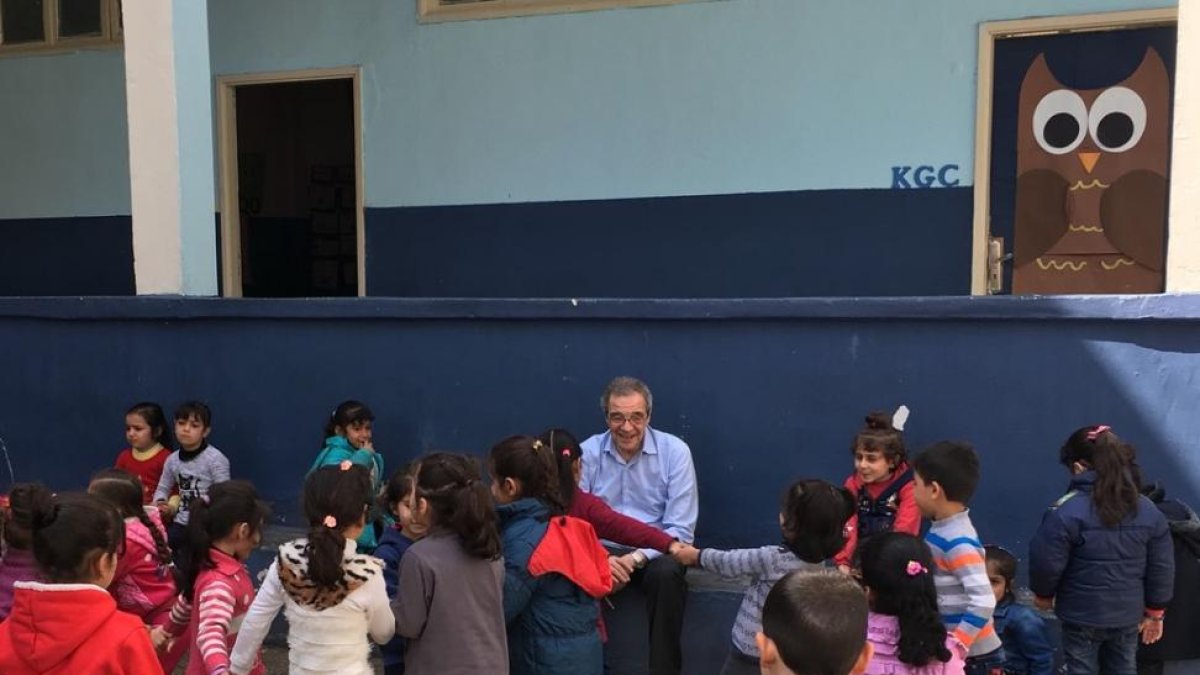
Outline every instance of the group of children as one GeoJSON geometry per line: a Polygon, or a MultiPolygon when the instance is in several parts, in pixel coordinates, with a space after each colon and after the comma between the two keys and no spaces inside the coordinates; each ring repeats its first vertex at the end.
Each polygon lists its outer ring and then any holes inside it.
{"type": "MultiPolygon", "coordinates": [[[[1039,615],[1013,599],[1016,557],[1001,548],[982,546],[967,508],[980,479],[980,462],[970,445],[942,441],[909,460],[901,431],[888,415],[872,414],[852,445],[854,472],[841,487],[816,479],[798,480],[785,490],[779,516],[783,544],[729,551],[695,547],[614,511],[578,486],[582,454],[578,441],[563,429],[504,439],[491,448],[484,467],[465,455],[428,454],[386,478],[384,460],[372,445],[372,412],[363,402],[346,401],[331,413],[321,449],[305,480],[302,506],[309,528],[304,537],[282,544],[256,592],[245,562],[260,544],[270,511],[249,482],[230,479],[226,456],[207,442],[213,416],[203,403],[187,402],[174,411],[174,444],[161,407],[147,402],[132,407],[125,418],[128,448],[79,495],[53,495],[37,483],[14,486],[3,521],[4,554],[0,562],[0,673],[170,673],[186,655],[188,674],[264,673],[259,647],[280,610],[287,616],[290,673],[370,673],[370,641],[380,646],[386,673],[602,674],[605,632],[599,602],[613,590],[614,580],[602,539],[624,546],[658,549],[686,565],[753,581],[738,612],[723,673],[980,675],[1052,673],[1054,655],[1039,615]]],[[[1064,651],[1070,673],[1131,673],[1138,640],[1157,641],[1172,593],[1173,560],[1166,520],[1143,495],[1134,452],[1104,425],[1072,433],[1058,459],[1072,473],[1071,490],[1050,509],[1031,546],[1030,583],[1041,608],[1054,607],[1063,623],[1064,651]]]]}

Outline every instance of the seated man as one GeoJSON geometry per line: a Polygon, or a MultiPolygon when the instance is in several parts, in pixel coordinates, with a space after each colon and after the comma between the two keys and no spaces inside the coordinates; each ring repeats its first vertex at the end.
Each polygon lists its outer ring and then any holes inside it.
{"type": "MultiPolygon", "coordinates": [[[[678,437],[649,427],[653,401],[649,387],[634,377],[617,377],[607,386],[601,401],[609,430],[582,442],[583,464],[581,489],[605,500],[616,511],[661,529],[682,542],[692,543],[698,514],[698,495],[690,448],[678,437]]],[[[686,568],[657,551],[642,549],[610,557],[616,585],[632,584],[643,589],[648,599],[650,638],[650,675],[679,675],[682,665],[681,636],[687,592],[686,568]]]]}

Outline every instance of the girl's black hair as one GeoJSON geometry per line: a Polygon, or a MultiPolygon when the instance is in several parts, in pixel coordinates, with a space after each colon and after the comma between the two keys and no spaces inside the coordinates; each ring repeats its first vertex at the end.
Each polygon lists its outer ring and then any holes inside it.
{"type": "Polygon", "coordinates": [[[1013,554],[1000,546],[989,545],[985,547],[986,565],[989,571],[994,570],[995,574],[1005,579],[1006,585],[1004,598],[1011,598],[1013,594],[1013,583],[1017,574],[1018,560],[1013,554]]]}
{"type": "Polygon", "coordinates": [[[343,531],[346,527],[365,523],[372,496],[369,470],[362,465],[351,464],[345,469],[338,465],[325,466],[309,474],[304,485],[303,509],[310,526],[306,549],[309,576],[319,590],[333,590],[343,582],[342,566],[346,541],[343,531]],[[331,526],[324,521],[332,515],[331,526]]]}
{"type": "Polygon", "coordinates": [[[488,487],[482,482],[477,462],[465,456],[451,453],[434,453],[420,459],[417,475],[417,497],[426,500],[431,510],[430,528],[441,527],[455,533],[467,554],[482,559],[495,560],[502,554],[496,516],[488,487]]]}
{"type": "Polygon", "coordinates": [[[153,440],[169,450],[172,442],[169,425],[167,423],[163,409],[159,404],[152,402],[139,402],[132,406],[126,411],[126,415],[139,415],[151,429],[153,440]]]}
{"type": "Polygon", "coordinates": [[[215,567],[209,551],[213,543],[230,535],[238,524],[247,523],[253,532],[261,532],[270,514],[269,506],[259,498],[253,484],[244,480],[230,480],[211,485],[207,498],[198,498],[190,502],[188,531],[191,559],[183,572],[181,591],[185,598],[192,601],[196,578],[202,570],[215,567]]]}
{"type": "Polygon", "coordinates": [[[845,544],[845,524],[855,510],[855,500],[847,488],[835,486],[823,480],[806,479],[796,481],[785,492],[781,500],[782,528],[784,535],[784,546],[802,560],[812,563],[820,563],[834,556],[845,544]]]}
{"type": "Polygon", "coordinates": [[[4,540],[8,547],[18,550],[31,550],[33,540],[33,517],[35,509],[50,502],[53,494],[41,483],[20,483],[13,486],[9,494],[9,508],[4,512],[0,513],[4,540]]]}
{"type": "Polygon", "coordinates": [[[395,505],[403,501],[414,492],[416,485],[416,475],[420,468],[419,461],[414,461],[393,473],[384,487],[383,492],[379,505],[382,510],[389,514],[394,513],[395,505]]]}
{"type": "Polygon", "coordinates": [[[864,427],[855,436],[850,449],[852,454],[862,450],[876,451],[881,452],[888,461],[896,466],[907,460],[906,446],[901,432],[893,427],[893,415],[882,411],[873,411],[866,416],[864,427]]]}
{"type": "MultiPolygon", "coordinates": [[[[142,502],[143,490],[140,478],[123,470],[114,468],[103,470],[94,475],[88,487],[88,493],[98,496],[114,507],[122,518],[137,518],[141,524],[147,528],[155,544],[158,561],[161,565],[175,573],[172,561],[172,552],[163,533],[150,518],[142,502]]],[[[177,586],[180,579],[176,578],[177,586]]]]}
{"type": "Polygon", "coordinates": [[[539,440],[549,448],[557,465],[558,479],[558,492],[564,511],[569,511],[574,499],[577,488],[574,472],[574,463],[582,458],[582,450],[576,438],[567,429],[557,428],[551,428],[542,434],[539,440]]]}
{"type": "Polygon", "coordinates": [[[115,554],[123,542],[125,534],[123,520],[113,507],[98,497],[86,494],[74,494],[51,497],[47,494],[40,494],[32,504],[32,547],[39,570],[50,582],[63,583],[86,582],[92,580],[92,566],[101,556],[115,554]]]}
{"type": "Polygon", "coordinates": [[[1105,527],[1115,527],[1129,514],[1136,512],[1140,488],[1137,472],[1134,468],[1135,452],[1105,425],[1091,425],[1079,429],[1072,433],[1060,450],[1060,462],[1070,470],[1077,462],[1096,473],[1096,480],[1092,493],[1093,502],[1097,513],[1105,527]]]}
{"type": "Polygon", "coordinates": [[[934,564],[928,546],[921,540],[907,533],[887,532],[873,536],[861,545],[862,582],[868,588],[873,612],[897,617],[900,629],[898,656],[902,662],[920,668],[933,660],[947,662],[953,657],[946,646],[947,632],[938,609],[937,596],[932,573],[934,564]]]}
{"type": "Polygon", "coordinates": [[[546,504],[554,515],[566,513],[566,507],[560,494],[558,464],[548,445],[538,439],[528,436],[512,436],[501,441],[492,447],[489,457],[489,467],[494,477],[500,480],[511,478],[521,483],[521,498],[535,498],[546,504]]]}
{"type": "Polygon", "coordinates": [[[339,404],[330,416],[325,427],[323,439],[336,435],[339,427],[344,429],[354,422],[374,421],[375,417],[372,411],[365,403],[355,400],[348,400],[339,404]]]}

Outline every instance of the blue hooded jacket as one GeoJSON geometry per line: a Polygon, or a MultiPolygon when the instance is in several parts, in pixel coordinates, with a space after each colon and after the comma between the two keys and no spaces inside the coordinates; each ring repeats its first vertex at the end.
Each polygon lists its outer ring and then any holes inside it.
{"type": "MultiPolygon", "coordinates": [[[[354,448],[344,436],[333,435],[327,438],[324,446],[307,473],[311,473],[317,469],[326,466],[337,465],[346,460],[364,466],[371,471],[372,497],[379,494],[384,478],[384,461],[382,455],[377,451],[354,448]]],[[[369,519],[367,525],[357,540],[359,553],[370,553],[376,548],[377,542],[373,519],[369,519]]]]}
{"type": "Polygon", "coordinates": [[[997,604],[993,617],[995,629],[1002,642],[1005,656],[1004,669],[1005,674],[1022,675],[1053,675],[1055,667],[1054,648],[1050,641],[1045,622],[1034,609],[1016,602],[1011,596],[1003,599],[997,604]]]}
{"type": "Polygon", "coordinates": [[[1172,598],[1174,579],[1174,554],[1167,521],[1151,500],[1139,495],[1136,510],[1115,527],[1105,527],[1095,509],[1092,496],[1097,476],[1093,470],[1074,475],[1068,492],[1047,512],[1030,546],[1030,587],[1038,597],[1055,598],[1055,612],[1063,622],[1094,628],[1125,628],[1139,624],[1146,608],[1164,609],[1172,598]]]}
{"type": "Polygon", "coordinates": [[[549,574],[535,578],[528,571],[530,560],[548,530],[549,510],[539,499],[523,499],[498,507],[505,568],[503,603],[507,627],[510,675],[603,675],[603,652],[598,627],[599,609],[597,601],[563,575],[549,574]]]}

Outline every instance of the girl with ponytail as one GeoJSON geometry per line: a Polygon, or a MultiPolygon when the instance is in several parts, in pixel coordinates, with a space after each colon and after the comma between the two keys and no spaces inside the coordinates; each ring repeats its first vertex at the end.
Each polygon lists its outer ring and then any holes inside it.
{"type": "MultiPolygon", "coordinates": [[[[171,612],[167,633],[178,638],[186,630],[185,644],[191,649],[185,675],[223,674],[230,671],[230,653],[238,635],[238,629],[254,597],[252,578],[244,563],[259,545],[269,512],[267,505],[260,500],[253,485],[244,480],[230,480],[213,484],[205,497],[198,498],[189,505],[190,515],[188,529],[190,559],[182,575],[181,594],[171,612]]],[[[262,675],[266,671],[256,651],[249,664],[238,672],[262,675]]]]}
{"type": "Polygon", "coordinates": [[[860,549],[862,582],[866,589],[870,608],[867,637],[874,649],[874,654],[865,675],[961,675],[964,671],[965,648],[948,634],[938,609],[936,590],[931,572],[934,564],[928,546],[921,540],[909,534],[889,532],[868,539],[860,549]]]}
{"type": "Polygon", "coordinates": [[[1134,673],[1138,639],[1149,645],[1162,637],[1165,608],[1173,597],[1174,552],[1167,521],[1152,501],[1139,494],[1140,473],[1134,461],[1137,454],[1106,425],[1089,425],[1073,432],[1059,451],[1059,460],[1072,474],[1069,491],[1048,510],[1030,546],[1030,586],[1041,609],[1053,608],[1062,624],[1064,656],[1070,673],[1134,673]]]}
{"type": "Polygon", "coordinates": [[[599,623],[598,599],[612,592],[612,578],[607,553],[588,522],[567,516],[557,461],[549,445],[529,436],[513,436],[493,446],[489,458],[493,497],[497,503],[505,562],[504,617],[508,627],[509,670],[512,675],[600,675],[604,668],[599,623]]]}
{"type": "Polygon", "coordinates": [[[14,486],[10,492],[7,507],[0,506],[0,567],[0,622],[6,618],[12,606],[15,582],[37,580],[39,576],[32,548],[32,522],[35,505],[43,504],[50,499],[50,493],[41,483],[22,483],[14,486]]]}
{"type": "Polygon", "coordinates": [[[307,537],[282,544],[243,623],[232,656],[232,673],[249,672],[273,620],[282,607],[287,617],[290,673],[336,672],[342,675],[372,675],[367,634],[379,645],[388,642],[394,634],[394,620],[388,601],[379,560],[356,552],[356,541],[365,526],[372,501],[371,479],[369,470],[346,459],[341,464],[319,468],[309,474],[304,486],[303,507],[310,527],[307,537]]]}
{"type": "Polygon", "coordinates": [[[144,509],[142,499],[142,484],[138,477],[121,469],[106,469],[96,474],[89,485],[88,493],[99,497],[115,508],[125,522],[125,546],[109,589],[121,610],[139,616],[148,625],[165,625],[178,594],[177,573],[172,561],[172,553],[167,543],[166,531],[157,509],[144,509]]]}
{"type": "Polygon", "coordinates": [[[107,503],[93,495],[70,495],[54,497],[44,490],[29,494],[28,512],[32,549],[45,582],[25,581],[16,583],[12,612],[0,626],[0,673],[66,675],[73,673],[106,673],[114,675],[162,674],[162,670],[145,627],[139,618],[120,611],[107,589],[114,576],[125,535],[122,517],[107,503]]]}
{"type": "Polygon", "coordinates": [[[404,658],[405,675],[470,675],[476,673],[508,674],[505,640],[505,619],[502,603],[504,571],[496,519],[487,486],[482,482],[477,463],[466,456],[448,453],[436,453],[417,459],[416,486],[411,515],[414,524],[427,534],[410,546],[401,560],[397,594],[392,606],[398,634],[408,640],[404,658]]]}

